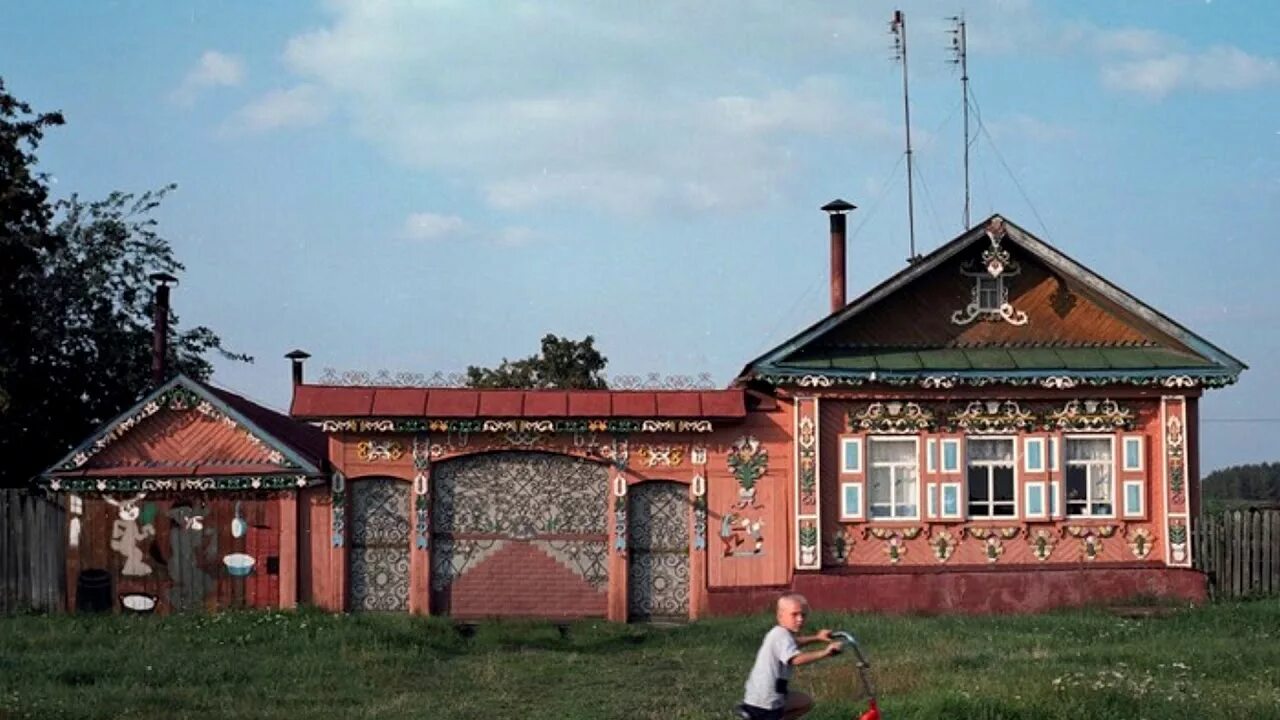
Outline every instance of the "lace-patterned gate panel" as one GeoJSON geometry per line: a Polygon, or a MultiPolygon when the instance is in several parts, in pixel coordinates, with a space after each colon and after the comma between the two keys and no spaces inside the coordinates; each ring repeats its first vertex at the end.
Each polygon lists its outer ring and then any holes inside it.
{"type": "MultiPolygon", "coordinates": [[[[470,570],[495,554],[524,546],[538,549],[602,594],[607,588],[607,471],[604,465],[568,456],[531,452],[499,452],[437,463],[433,470],[431,587],[444,608],[452,604],[443,596],[470,570]]],[[[537,587],[526,587],[521,592],[538,593],[537,587]]]]}
{"type": "Polygon", "coordinates": [[[409,548],[410,526],[408,515],[409,485],[393,479],[371,479],[352,482],[350,570],[350,605],[353,610],[407,611],[409,590],[409,548]]]}
{"type": "Polygon", "coordinates": [[[686,486],[671,482],[648,482],[633,486],[628,493],[628,613],[633,618],[673,617],[687,618],[689,609],[689,535],[690,503],[686,486]]]}

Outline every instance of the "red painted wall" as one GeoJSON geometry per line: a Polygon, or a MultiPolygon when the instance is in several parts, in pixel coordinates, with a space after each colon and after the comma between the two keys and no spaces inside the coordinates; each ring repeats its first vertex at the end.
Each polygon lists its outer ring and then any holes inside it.
{"type": "Polygon", "coordinates": [[[793,591],[804,594],[814,609],[824,611],[910,613],[935,613],[950,612],[990,614],[1039,612],[1057,608],[1107,603],[1121,603],[1140,598],[1158,597],[1200,604],[1207,600],[1206,582],[1202,572],[1146,565],[1106,567],[1092,566],[1059,566],[1000,570],[951,568],[936,572],[915,571],[842,574],[800,573],[786,586],[738,590],[712,590],[708,601],[712,614],[743,614],[769,611],[780,592],[793,591]]]}

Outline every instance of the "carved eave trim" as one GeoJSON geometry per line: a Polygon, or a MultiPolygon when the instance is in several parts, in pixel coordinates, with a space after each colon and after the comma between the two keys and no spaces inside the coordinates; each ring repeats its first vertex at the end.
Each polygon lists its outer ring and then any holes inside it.
{"type": "Polygon", "coordinates": [[[784,370],[764,370],[754,373],[751,377],[782,388],[791,387],[807,389],[836,389],[876,385],[892,387],[918,387],[926,389],[949,389],[957,387],[985,387],[1001,385],[1013,387],[1040,387],[1048,389],[1070,389],[1080,387],[1100,387],[1119,385],[1146,388],[1188,389],[1224,387],[1236,383],[1239,374],[1160,373],[1116,375],[1112,374],[1057,373],[1052,375],[1012,373],[1008,374],[913,373],[867,371],[854,373],[825,373],[784,370]]]}
{"type": "Polygon", "coordinates": [[[304,475],[281,474],[277,475],[247,475],[174,478],[170,477],[158,478],[141,477],[135,478],[64,478],[55,476],[43,478],[51,491],[84,493],[89,492],[116,493],[123,492],[208,491],[224,491],[228,492],[245,491],[294,490],[324,483],[323,479],[304,475]]]}
{"type": "Polygon", "coordinates": [[[431,432],[473,434],[528,433],[553,434],[611,433],[627,434],[636,433],[710,433],[715,430],[714,422],[704,419],[584,419],[562,420],[507,420],[485,419],[450,420],[422,418],[395,419],[383,418],[354,419],[348,418],[332,418],[312,421],[313,425],[328,433],[356,432],[361,433],[408,433],[431,432]]]}

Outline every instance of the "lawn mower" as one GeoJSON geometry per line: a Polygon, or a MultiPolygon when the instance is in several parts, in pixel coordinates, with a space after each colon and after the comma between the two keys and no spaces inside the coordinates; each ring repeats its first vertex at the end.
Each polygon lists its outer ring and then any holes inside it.
{"type": "Polygon", "coordinates": [[[881,720],[881,714],[878,708],[875,690],[870,677],[870,664],[866,659],[855,637],[847,631],[836,631],[831,634],[833,639],[841,642],[843,647],[851,649],[856,657],[859,676],[868,696],[868,709],[858,717],[858,720],[881,720]]]}

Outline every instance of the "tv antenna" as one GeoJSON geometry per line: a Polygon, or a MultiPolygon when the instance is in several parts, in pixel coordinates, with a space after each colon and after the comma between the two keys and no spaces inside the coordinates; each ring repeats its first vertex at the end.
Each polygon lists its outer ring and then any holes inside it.
{"type": "Polygon", "coordinates": [[[913,263],[919,258],[915,250],[913,180],[908,81],[907,50],[907,40],[905,14],[899,10],[895,10],[890,26],[890,33],[893,37],[894,60],[901,62],[902,68],[904,111],[906,134],[906,166],[908,197],[908,210],[910,250],[908,262],[913,263]]]}
{"type": "Polygon", "coordinates": [[[969,95],[968,88],[966,23],[963,14],[951,17],[952,27],[948,32],[951,36],[950,50],[952,54],[951,64],[960,66],[961,72],[964,126],[964,204],[963,229],[967,231],[971,226],[970,206],[971,200],[969,174],[970,165],[969,154],[971,144],[969,126],[969,95]]]}

